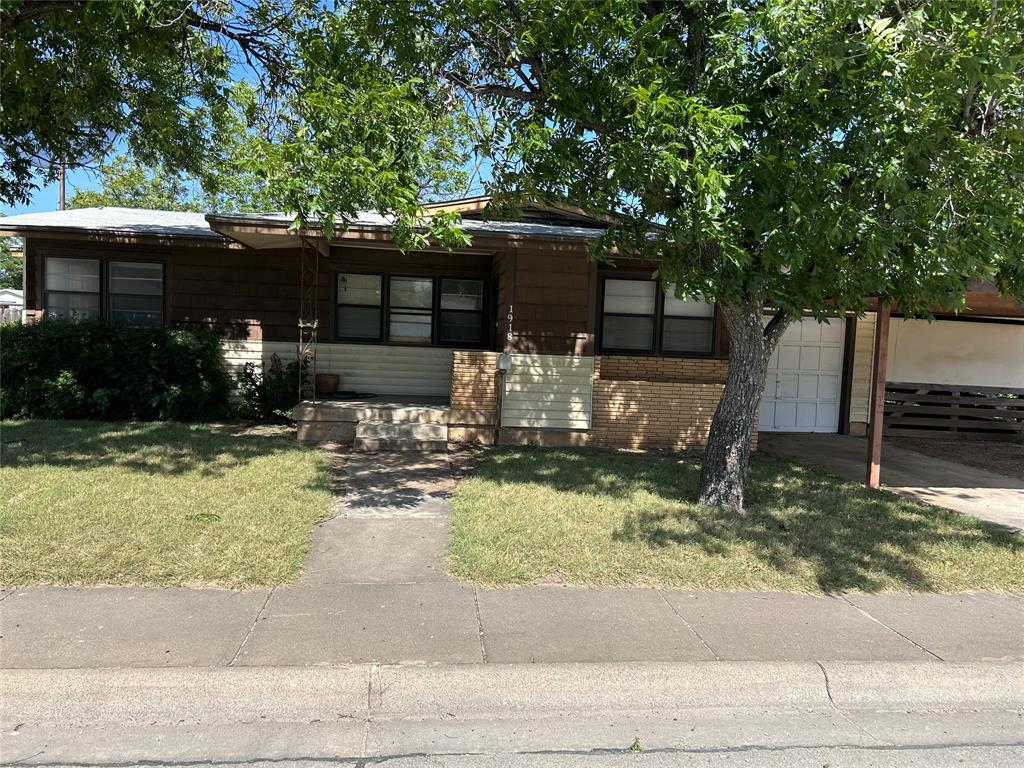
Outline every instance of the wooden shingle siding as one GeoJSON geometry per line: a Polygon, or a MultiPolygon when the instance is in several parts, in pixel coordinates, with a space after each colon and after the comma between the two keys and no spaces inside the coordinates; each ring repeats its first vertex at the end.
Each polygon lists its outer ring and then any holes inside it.
{"type": "Polygon", "coordinates": [[[593,370],[594,358],[553,355],[537,355],[513,354],[512,368],[505,376],[501,421],[503,427],[526,428],[570,429],[585,430],[590,428],[592,404],[593,370]]]}

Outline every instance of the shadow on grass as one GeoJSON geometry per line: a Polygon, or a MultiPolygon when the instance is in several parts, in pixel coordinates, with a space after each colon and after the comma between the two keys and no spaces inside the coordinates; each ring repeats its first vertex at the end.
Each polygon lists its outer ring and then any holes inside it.
{"type": "Polygon", "coordinates": [[[215,477],[254,460],[296,449],[295,439],[277,429],[250,428],[247,424],[203,425],[156,422],[141,423],[33,420],[3,423],[0,427],[0,465],[9,468],[40,466],[55,466],[85,470],[113,466],[149,474],[178,475],[189,473],[215,477]]]}
{"type": "Polygon", "coordinates": [[[642,491],[664,500],[664,505],[645,503],[627,511],[611,536],[614,541],[644,544],[653,548],[695,547],[711,557],[728,557],[733,549],[743,547],[770,568],[786,573],[811,572],[821,591],[877,591],[885,580],[895,580],[908,590],[929,590],[935,587],[920,567],[933,544],[964,551],[980,547],[993,547],[1017,554],[1024,552],[1024,541],[1016,535],[953,512],[910,501],[884,491],[869,491],[858,484],[800,465],[754,457],[751,462],[746,513],[700,507],[693,503],[699,486],[699,455],[633,454],[589,449],[576,451],[519,449],[493,455],[478,468],[477,476],[494,481],[542,484],[559,491],[627,500],[642,491]]]}

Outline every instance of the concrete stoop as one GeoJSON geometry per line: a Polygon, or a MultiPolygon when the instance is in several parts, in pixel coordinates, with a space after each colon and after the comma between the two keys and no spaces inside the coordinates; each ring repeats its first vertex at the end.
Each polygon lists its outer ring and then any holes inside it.
{"type": "Polygon", "coordinates": [[[299,441],[311,443],[331,442],[351,445],[353,450],[370,452],[383,451],[446,451],[448,446],[448,427],[450,407],[425,397],[400,400],[365,400],[304,402],[293,408],[292,415],[297,424],[299,441]]]}

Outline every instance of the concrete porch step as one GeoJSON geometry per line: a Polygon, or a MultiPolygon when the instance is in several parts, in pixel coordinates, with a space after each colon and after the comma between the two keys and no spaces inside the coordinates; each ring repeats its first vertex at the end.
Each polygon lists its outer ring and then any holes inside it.
{"type": "Polygon", "coordinates": [[[356,425],[355,438],[388,439],[441,440],[447,441],[448,426],[444,423],[422,422],[361,421],[356,425]]]}
{"type": "Polygon", "coordinates": [[[369,452],[388,451],[414,451],[423,452],[446,451],[448,446],[446,439],[419,439],[407,437],[397,438],[388,438],[356,437],[353,442],[353,450],[369,452]]]}

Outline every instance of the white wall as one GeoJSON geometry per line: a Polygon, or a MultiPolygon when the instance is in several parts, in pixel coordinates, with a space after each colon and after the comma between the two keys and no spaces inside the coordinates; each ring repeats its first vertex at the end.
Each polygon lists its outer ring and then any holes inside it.
{"type": "Polygon", "coordinates": [[[533,428],[589,429],[591,423],[594,365],[594,357],[512,354],[512,368],[506,375],[502,403],[501,424],[506,427],[533,428]]]}
{"type": "Polygon", "coordinates": [[[984,322],[907,320],[893,318],[891,322],[888,350],[887,382],[903,382],[1024,388],[1024,324],[988,323],[984,322]]]}
{"type": "MultiPolygon", "coordinates": [[[[337,373],[340,378],[339,389],[388,395],[416,395],[449,397],[451,388],[452,350],[444,348],[318,343],[316,349],[318,373],[337,373]]],[[[245,362],[268,361],[275,352],[285,362],[296,359],[297,344],[285,342],[242,342],[224,341],[222,346],[229,371],[241,368],[245,362]]]]}

